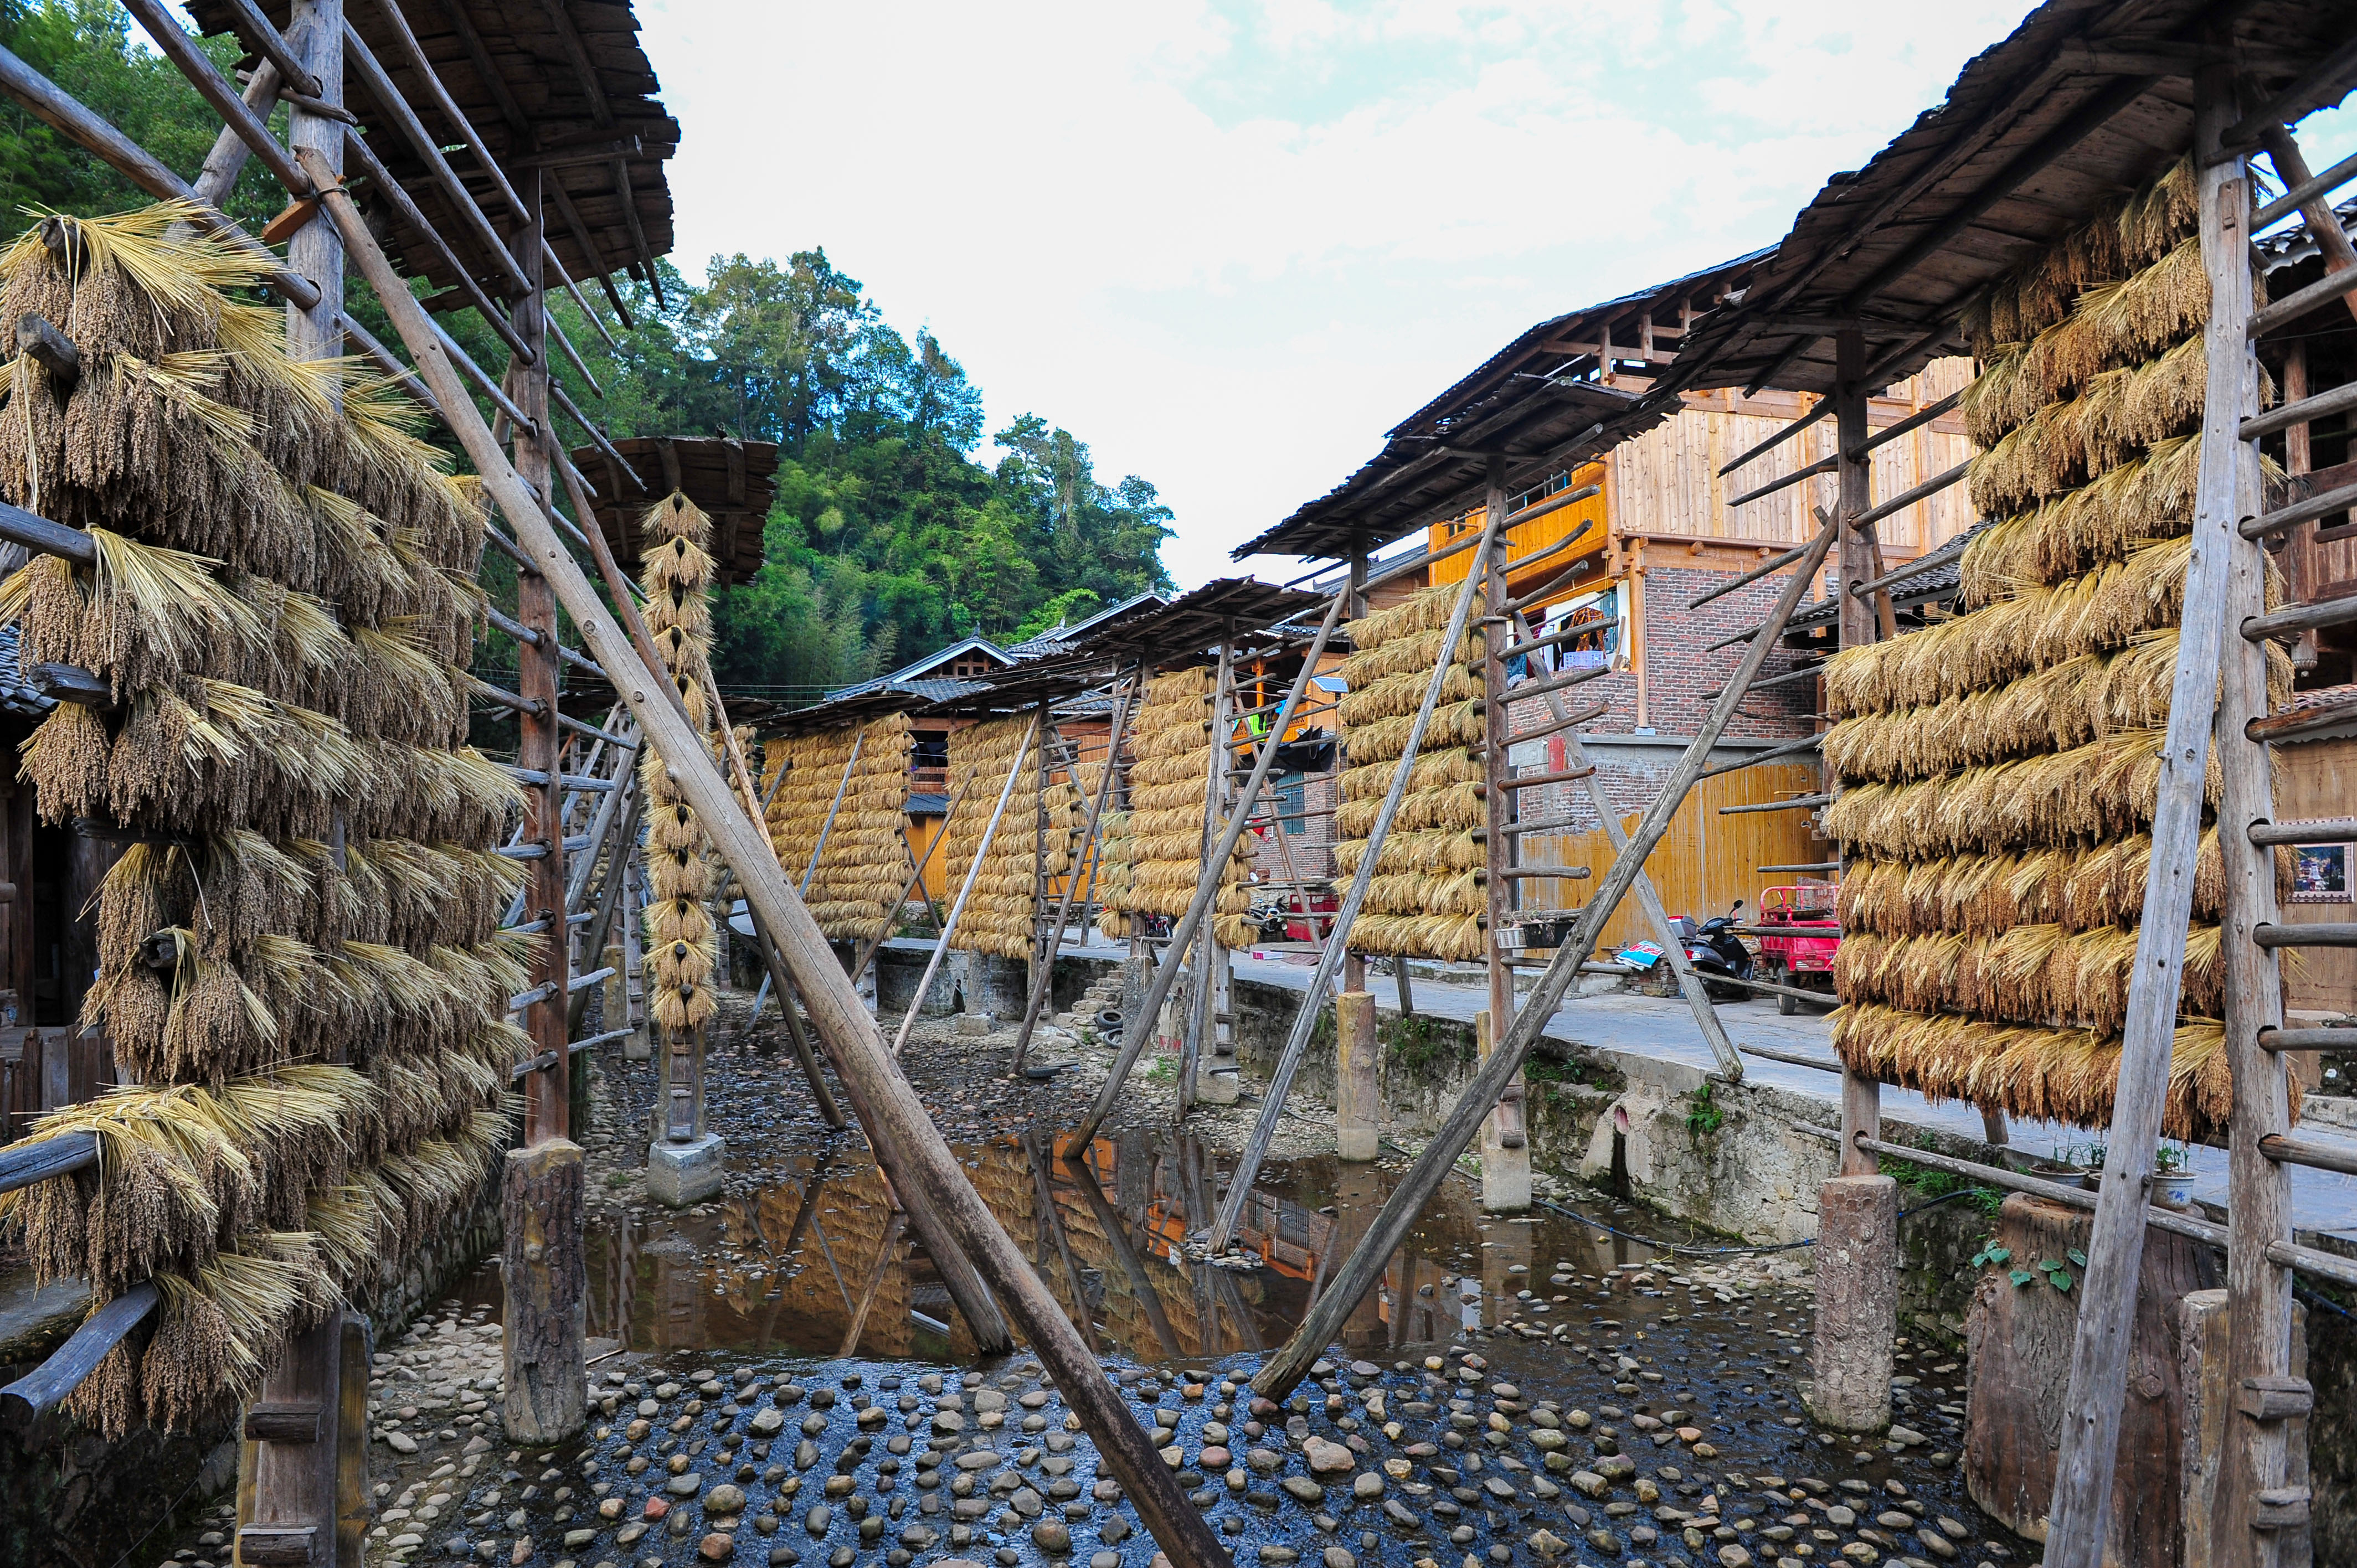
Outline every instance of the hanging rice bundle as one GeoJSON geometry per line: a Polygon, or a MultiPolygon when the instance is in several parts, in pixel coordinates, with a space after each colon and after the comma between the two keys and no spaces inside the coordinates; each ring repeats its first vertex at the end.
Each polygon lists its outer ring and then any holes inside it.
{"type": "Polygon", "coordinates": [[[833,940],[871,941],[889,930],[904,883],[899,845],[907,831],[908,768],[914,740],[907,714],[893,714],[854,730],[825,731],[767,743],[762,786],[770,800],[766,824],[781,867],[797,886],[809,875],[804,900],[822,930],[833,940]]]}
{"type": "MultiPolygon", "coordinates": [[[[1100,875],[1101,896],[1116,914],[1116,925],[1100,925],[1109,935],[1127,934],[1131,928],[1122,914],[1153,914],[1176,921],[1185,914],[1205,873],[1206,841],[1224,825],[1207,815],[1211,772],[1229,753],[1215,754],[1210,714],[1215,682],[1212,670],[1200,666],[1160,675],[1147,682],[1128,738],[1136,759],[1131,767],[1128,810],[1107,822],[1107,872],[1100,875]]],[[[1220,874],[1210,918],[1214,940],[1228,949],[1249,947],[1255,934],[1248,919],[1252,853],[1242,838],[1220,874]]]]}
{"type": "MultiPolygon", "coordinates": [[[[1439,703],[1426,731],[1349,944],[1361,952],[1474,961],[1486,953],[1482,846],[1473,833],[1486,820],[1479,788],[1486,774],[1475,749],[1484,742],[1482,639],[1469,633],[1460,639],[1444,676],[1439,703]]],[[[1339,707],[1346,764],[1340,777],[1334,853],[1338,891],[1354,875],[1439,660],[1460,584],[1430,587],[1397,606],[1361,618],[1350,627],[1355,652],[1344,667],[1351,687],[1339,707]]]]}
{"type": "Polygon", "coordinates": [[[944,863],[947,886],[959,889],[973,866],[994,808],[1013,769],[1013,789],[951,941],[954,948],[1012,959],[1032,957],[1040,876],[1052,880],[1070,868],[1079,792],[1069,780],[1051,780],[1042,799],[1035,782],[1039,764],[1039,741],[1025,744],[1032,724],[1028,715],[986,721],[952,732],[950,738],[950,772],[961,780],[967,805],[950,820],[944,863]]]}
{"type": "MultiPolygon", "coordinates": [[[[2092,1127],[2108,1122],[2153,848],[2150,836],[2175,675],[2200,459],[2209,291],[2196,241],[2190,160],[1994,286],[1964,323],[1985,366],[1962,402],[1979,455],[1970,476],[1976,507],[2002,521],[1976,534],[1961,562],[1965,614],[1923,631],[1836,655],[1824,685],[1835,724],[1822,748],[1841,786],[1823,822],[1852,863],[1840,889],[1835,1047],[1850,1067],[1924,1093],[2092,1127]]],[[[2232,1089],[2215,1015],[2223,1010],[2223,870],[2212,828],[2198,850],[2166,1125],[2179,1138],[2218,1137],[2231,1113],[2232,1089]]],[[[2276,702],[2290,694],[2290,660],[2270,646],[2267,682],[2276,702]]],[[[2213,755],[2204,782],[2204,805],[2217,806],[2222,781],[2213,755]]]]}
{"type": "MultiPolygon", "coordinates": [[[[643,918],[650,1016],[666,1031],[701,1029],[717,1010],[712,978],[718,965],[718,932],[705,903],[717,885],[717,867],[698,818],[671,777],[669,766],[651,745],[640,756],[640,776],[649,827],[646,854],[650,897],[643,918]]],[[[646,625],[673,685],[708,749],[719,750],[708,701],[710,625],[708,595],[717,569],[708,551],[711,521],[683,494],[675,492],[652,507],[642,521],[641,581],[646,625]]]]}
{"type": "Polygon", "coordinates": [[[530,1047],[503,1019],[531,942],[492,929],[522,869],[490,852],[522,798],[505,772],[465,746],[468,660],[484,599],[473,580],[488,517],[477,485],[451,478],[406,395],[343,360],[290,361],[280,306],[240,300],[266,263],[194,228],[183,203],[105,218],[55,220],[0,252],[0,309],[42,315],[76,344],[83,373],[67,396],[27,358],[0,368],[0,497],[90,532],[97,559],[87,568],[40,556],[0,586],[0,618],[18,623],[31,656],[93,670],[111,686],[113,712],[63,703],[26,745],[22,767],[48,821],[86,814],[145,829],[109,874],[99,897],[98,973],[81,1022],[107,1031],[127,1087],[43,1119],[33,1137],[95,1133],[101,1165],[3,1198],[43,1271],[87,1277],[99,1304],[152,1279],[164,1296],[157,1320],[110,1355],[70,1406],[113,1436],[143,1421],[178,1425],[253,1391],[290,1336],[376,1283],[376,1258],[413,1243],[476,1197],[510,1123],[509,1069],[530,1047]]]}

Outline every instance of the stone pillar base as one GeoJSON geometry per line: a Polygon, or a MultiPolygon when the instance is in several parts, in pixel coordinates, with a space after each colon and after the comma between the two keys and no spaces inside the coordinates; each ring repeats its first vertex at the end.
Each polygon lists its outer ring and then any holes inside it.
{"type": "Polygon", "coordinates": [[[684,1144],[658,1139],[650,1145],[645,1186],[651,1198],[673,1208],[687,1207],[708,1199],[722,1190],[726,1171],[726,1143],[719,1134],[708,1133],[684,1144]]]}
{"type": "Polygon", "coordinates": [[[1897,1182],[1885,1175],[1832,1177],[1820,1189],[1813,1384],[1807,1402],[1811,1413],[1825,1426],[1856,1434],[1881,1433],[1891,1423],[1890,1381],[1896,1337],[1898,1289],[1897,1182]]]}
{"type": "MultiPolygon", "coordinates": [[[[1495,1108],[1482,1120],[1480,1144],[1482,1177],[1482,1208],[1490,1212],[1513,1212],[1530,1208],[1534,1194],[1531,1155],[1526,1133],[1519,1133],[1514,1145],[1508,1147],[1499,1124],[1504,1119],[1495,1108]]],[[[1491,1015],[1485,1009],[1476,1015],[1478,1058],[1485,1062],[1494,1047],[1491,1015]]],[[[1519,1079],[1507,1092],[1518,1096],[1522,1088],[1519,1079]]]]}

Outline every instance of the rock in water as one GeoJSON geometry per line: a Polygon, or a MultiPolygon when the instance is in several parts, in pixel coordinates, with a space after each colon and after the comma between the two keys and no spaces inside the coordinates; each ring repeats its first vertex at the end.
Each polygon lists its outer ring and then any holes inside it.
{"type": "Polygon", "coordinates": [[[1351,1471],[1355,1466],[1355,1457],[1348,1447],[1313,1435],[1304,1441],[1303,1449],[1313,1473],[1319,1474],[1351,1471]]]}

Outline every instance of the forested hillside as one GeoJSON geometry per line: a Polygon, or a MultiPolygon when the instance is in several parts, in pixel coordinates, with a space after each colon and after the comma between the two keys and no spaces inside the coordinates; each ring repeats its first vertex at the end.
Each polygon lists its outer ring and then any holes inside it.
{"type": "MultiPolygon", "coordinates": [[[[1169,586],[1157,553],[1172,518],[1150,482],[1133,475],[1109,485],[1095,475],[1086,444],[1046,417],[1028,413],[994,433],[994,462],[980,461],[985,427],[981,392],[929,330],[905,334],[819,249],[778,261],[738,254],[711,257],[698,285],[662,263],[662,302],[642,280],[620,282],[634,325],[625,329],[593,293],[619,352],[565,299],[556,312],[605,392],[600,401],[561,358],[555,369],[578,404],[617,435],[725,434],[780,443],[779,499],[767,524],[764,568],[722,600],[714,664],[726,692],[796,703],[832,684],[866,678],[969,633],[1013,639],[1148,588],[1169,586]]],[[[113,0],[0,0],[0,41],[184,174],[194,176],[220,125],[177,71],[145,47],[113,0]]],[[[148,198],[4,99],[0,102],[0,231],[13,236],[32,211],[102,212],[145,203],[148,198]]],[[[283,192],[250,166],[230,204],[232,215],[257,228],[283,205],[283,192]]],[[[505,363],[497,338],[469,313],[441,319],[487,370],[505,363]]],[[[393,338],[363,285],[350,289],[351,313],[386,341],[393,338]]],[[[225,70],[237,52],[219,40],[207,47],[225,70]]],[[[496,562],[484,575],[498,595],[496,562]]]]}

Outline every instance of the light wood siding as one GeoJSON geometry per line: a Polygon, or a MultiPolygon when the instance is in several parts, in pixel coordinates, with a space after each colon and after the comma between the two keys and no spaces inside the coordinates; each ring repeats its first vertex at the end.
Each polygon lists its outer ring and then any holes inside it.
{"type": "MultiPolygon", "coordinates": [[[[2276,747],[2276,821],[2288,822],[2343,816],[2350,811],[2350,780],[2357,776],[2357,740],[2338,738],[2276,747]]],[[[2342,1015],[2357,1008],[2357,950],[2314,948],[2286,951],[2284,961],[2287,1009],[2342,1015]]],[[[2357,918],[2357,907],[2350,903],[2287,903],[2282,906],[2281,918],[2287,923],[2347,922],[2357,918]]]]}
{"type": "MultiPolygon", "coordinates": [[[[1747,399],[1730,391],[1687,395],[1685,411],[1610,453],[1615,531],[1789,544],[1803,542],[1813,532],[1813,508],[1834,504],[1836,479],[1830,472],[1729,510],[1727,500],[1834,455],[1835,422],[1829,417],[1723,478],[1718,468],[1814,405],[1808,394],[1770,392],[1747,399]]],[[[1973,455],[1960,415],[1953,412],[1876,450],[1871,456],[1873,498],[1878,502],[1950,469],[1973,455]]],[[[1892,558],[1911,557],[1964,531],[1972,521],[1967,487],[1959,483],[1883,521],[1878,532],[1892,558]]],[[[1885,429],[1964,386],[1971,377],[1971,361],[1955,357],[1937,361],[1869,403],[1869,429],[1885,429]]]]}
{"type": "MultiPolygon", "coordinates": [[[[1737,897],[1756,909],[1762,886],[1800,880],[1792,875],[1761,875],[1753,868],[1764,865],[1812,864],[1831,858],[1831,851],[1811,832],[1812,813],[1804,811],[1717,815],[1721,806],[1787,798],[1816,789],[1814,768],[1770,763],[1706,779],[1696,785],[1679,809],[1645,867],[1670,915],[1691,914],[1697,921],[1725,911],[1737,897]]],[[[1587,865],[1599,879],[1615,856],[1610,841],[1601,828],[1580,834],[1533,835],[1524,844],[1522,864],[1587,865]]],[[[1596,956],[1609,960],[1612,948],[1653,938],[1634,898],[1630,898],[1609,919],[1596,956]]],[[[1575,907],[1595,883],[1530,880],[1523,883],[1526,908],[1575,907]]],[[[1634,832],[1640,814],[1623,816],[1623,830],[1634,832]]]]}
{"type": "MultiPolygon", "coordinates": [[[[1609,493],[1601,492],[1508,530],[1509,587],[1518,594],[1558,574],[1583,556],[1603,551],[1608,542],[1606,523],[1609,493]],[[1541,553],[1574,532],[1584,523],[1594,524],[1577,547],[1549,558],[1526,575],[1517,572],[1515,564],[1541,553]]],[[[1426,550],[1435,552],[1486,526],[1486,508],[1475,508],[1464,518],[1433,525],[1427,532],[1426,550]]],[[[1429,584],[1462,582],[1479,552],[1469,547],[1432,564],[1426,575],[1429,584]]],[[[1601,461],[1585,464],[1572,473],[1567,489],[1577,489],[1605,482],[1606,466],[1601,461]]],[[[1534,504],[1544,498],[1530,494],[1518,499],[1523,505],[1534,504]]]]}

